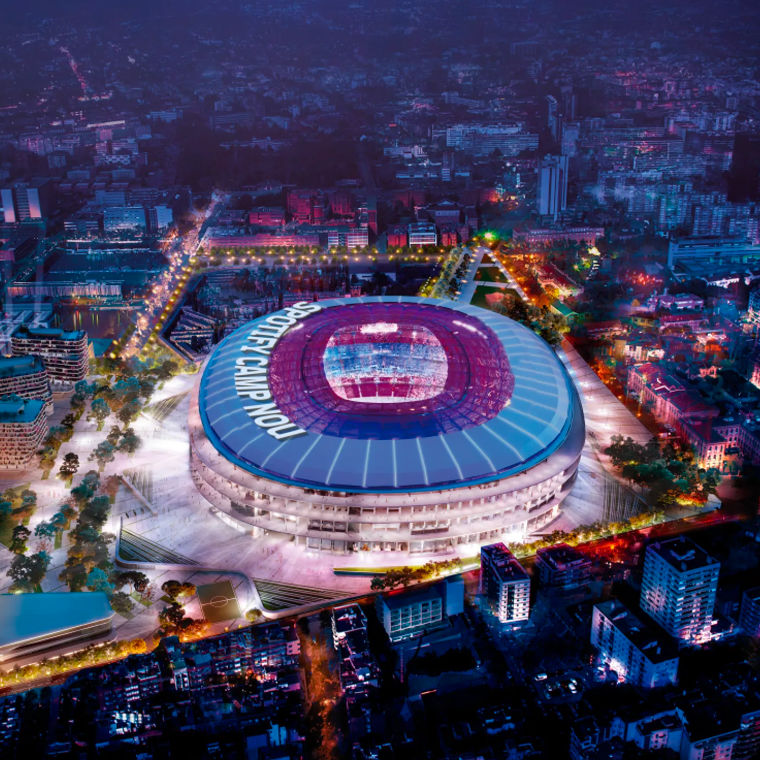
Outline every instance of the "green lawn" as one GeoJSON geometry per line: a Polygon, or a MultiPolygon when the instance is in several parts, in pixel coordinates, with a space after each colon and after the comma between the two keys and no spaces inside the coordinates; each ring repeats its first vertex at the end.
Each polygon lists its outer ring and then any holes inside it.
{"type": "Polygon", "coordinates": [[[495,289],[486,285],[477,285],[470,303],[475,306],[483,308],[488,308],[486,301],[486,295],[495,292],[495,289]]]}
{"type": "Polygon", "coordinates": [[[9,548],[12,538],[12,532],[14,525],[14,520],[10,517],[0,521],[0,543],[9,548]]]}
{"type": "Polygon", "coordinates": [[[491,266],[485,267],[481,266],[476,271],[475,277],[476,281],[485,282],[494,282],[503,283],[508,281],[507,279],[497,266],[491,266]]]}

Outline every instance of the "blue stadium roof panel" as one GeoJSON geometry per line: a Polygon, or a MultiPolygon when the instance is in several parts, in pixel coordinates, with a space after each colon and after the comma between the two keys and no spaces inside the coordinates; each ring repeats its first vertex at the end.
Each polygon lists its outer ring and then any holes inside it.
{"type": "Polygon", "coordinates": [[[391,490],[430,490],[492,481],[517,473],[539,463],[562,444],[570,426],[575,392],[566,371],[553,350],[530,330],[498,314],[474,306],[406,297],[336,299],[282,310],[249,323],[222,340],[208,361],[200,385],[199,406],[205,433],[224,457],[254,474],[301,487],[354,492],[381,492],[391,490]]]}

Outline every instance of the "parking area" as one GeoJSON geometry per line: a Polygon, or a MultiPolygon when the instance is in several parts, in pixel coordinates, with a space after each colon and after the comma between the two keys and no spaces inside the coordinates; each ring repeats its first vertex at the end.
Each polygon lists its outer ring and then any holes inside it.
{"type": "Polygon", "coordinates": [[[533,682],[540,701],[548,703],[558,704],[576,701],[580,699],[585,686],[585,676],[579,671],[569,671],[550,673],[540,671],[533,676],[533,682]]]}

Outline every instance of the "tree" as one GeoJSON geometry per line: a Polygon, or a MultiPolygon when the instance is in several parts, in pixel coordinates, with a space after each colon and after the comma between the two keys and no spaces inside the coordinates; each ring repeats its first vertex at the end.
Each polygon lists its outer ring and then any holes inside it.
{"type": "Polygon", "coordinates": [[[34,533],[35,537],[42,539],[49,539],[54,537],[57,532],[57,528],[52,521],[48,522],[40,522],[35,528],[34,533]]]}
{"type": "Polygon", "coordinates": [[[114,399],[118,405],[126,404],[137,399],[140,394],[140,387],[138,378],[134,376],[121,380],[114,384],[112,388],[114,395],[114,399]]]}
{"type": "Polygon", "coordinates": [[[184,609],[180,604],[174,601],[159,612],[159,621],[163,629],[173,631],[177,628],[184,618],[184,609]]]}
{"type": "Polygon", "coordinates": [[[40,584],[44,577],[50,562],[50,556],[44,552],[39,552],[28,557],[20,554],[15,556],[7,573],[14,581],[11,587],[11,591],[31,592],[40,584]]]}
{"type": "Polygon", "coordinates": [[[12,539],[9,549],[16,554],[24,554],[27,550],[27,542],[32,532],[25,526],[20,524],[14,527],[12,533],[12,539]]]}
{"type": "Polygon", "coordinates": [[[125,430],[117,447],[120,452],[124,452],[130,455],[134,453],[141,445],[141,439],[135,433],[131,427],[125,430]]]}
{"type": "Polygon", "coordinates": [[[89,383],[85,380],[81,380],[76,383],[74,387],[75,394],[79,394],[81,396],[85,398],[94,394],[95,390],[95,383],[89,383]]]}
{"type": "Polygon", "coordinates": [[[138,399],[134,399],[124,404],[118,411],[117,414],[118,419],[125,425],[127,425],[133,421],[141,411],[141,405],[138,399]]]}
{"type": "Polygon", "coordinates": [[[117,447],[122,434],[120,428],[114,424],[109,432],[106,438],[108,442],[117,447]]]}
{"type": "Polygon", "coordinates": [[[37,505],[37,496],[36,492],[30,489],[24,489],[21,494],[21,503],[17,513],[21,513],[25,516],[30,516],[36,507],[37,505]]]}
{"type": "Polygon", "coordinates": [[[64,505],[66,506],[53,515],[50,520],[50,525],[52,525],[55,530],[55,535],[59,535],[63,533],[64,529],[66,529],[70,523],[71,516],[73,516],[73,511],[69,505],[64,505]],[[72,511],[72,515],[70,516],[65,513],[64,508],[67,508],[72,511]]]}
{"type": "Polygon", "coordinates": [[[94,526],[97,530],[101,529],[107,520],[110,509],[110,501],[106,495],[96,496],[89,500],[80,513],[79,524],[85,526],[89,525],[94,526]]]}
{"type": "Polygon", "coordinates": [[[155,381],[147,375],[143,377],[139,378],[140,395],[144,398],[149,399],[152,395],[154,391],[155,387],[155,381]]]}
{"type": "Polygon", "coordinates": [[[148,576],[138,571],[130,570],[120,572],[112,579],[116,588],[120,589],[127,583],[131,584],[134,590],[139,593],[143,593],[147,589],[149,582],[148,576]]]}
{"type": "Polygon", "coordinates": [[[178,364],[174,361],[169,359],[164,361],[161,365],[158,366],[155,371],[158,378],[162,381],[168,380],[176,374],[179,368],[178,364]]]}
{"type": "Polygon", "coordinates": [[[105,419],[111,414],[111,409],[107,401],[101,398],[97,398],[92,401],[90,414],[87,419],[95,418],[97,422],[97,429],[101,431],[105,419]]]}
{"type": "Polygon", "coordinates": [[[60,423],[63,427],[72,429],[75,425],[76,419],[73,414],[69,413],[62,418],[60,423]]]}
{"type": "Polygon", "coordinates": [[[133,608],[133,602],[127,594],[117,591],[111,595],[110,602],[112,609],[117,613],[127,617],[133,608]]]}
{"type": "Polygon", "coordinates": [[[246,619],[250,622],[255,623],[261,621],[264,617],[262,610],[255,608],[254,609],[248,610],[245,614],[246,619]]]}
{"type": "Polygon", "coordinates": [[[57,453],[57,448],[46,444],[37,452],[39,459],[39,463],[41,468],[45,473],[43,477],[47,477],[50,471],[54,465],[57,453]]]}
{"type": "Polygon", "coordinates": [[[77,454],[72,452],[66,453],[60,468],[59,466],[58,476],[68,484],[66,485],[70,485],[74,475],[75,475],[79,468],[79,458],[77,454]]]}
{"type": "Polygon", "coordinates": [[[115,447],[106,440],[101,442],[89,456],[89,460],[98,462],[99,471],[102,472],[105,465],[114,460],[114,455],[115,447]]]}
{"type": "Polygon", "coordinates": [[[109,595],[113,592],[114,586],[110,583],[108,574],[99,567],[95,567],[88,573],[86,582],[89,589],[93,591],[102,591],[109,595]]]}
{"type": "Polygon", "coordinates": [[[73,409],[78,410],[80,415],[86,403],[86,397],[82,394],[75,392],[72,396],[70,401],[70,405],[73,409]]]}
{"type": "Polygon", "coordinates": [[[66,566],[63,571],[59,574],[59,580],[67,584],[71,591],[79,591],[85,586],[87,579],[87,569],[81,562],[75,561],[70,562],[67,560],[66,566]]]}
{"type": "Polygon", "coordinates": [[[196,587],[192,583],[186,582],[182,582],[172,579],[170,579],[163,583],[161,588],[167,596],[174,600],[180,597],[188,597],[194,595],[196,592],[196,587]]]}

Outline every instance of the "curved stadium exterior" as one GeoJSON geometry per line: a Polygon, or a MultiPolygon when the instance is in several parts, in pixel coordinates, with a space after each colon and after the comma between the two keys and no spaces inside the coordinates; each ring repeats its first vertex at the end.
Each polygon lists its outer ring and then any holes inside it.
{"type": "Polygon", "coordinates": [[[302,302],[249,323],[224,339],[209,359],[195,391],[190,410],[191,468],[195,484],[226,522],[253,535],[280,534],[308,548],[338,552],[368,550],[439,553],[461,545],[521,539],[552,521],[575,479],[585,435],[582,409],[572,382],[551,348],[531,331],[508,318],[477,307],[406,297],[381,297],[302,302]]]}

